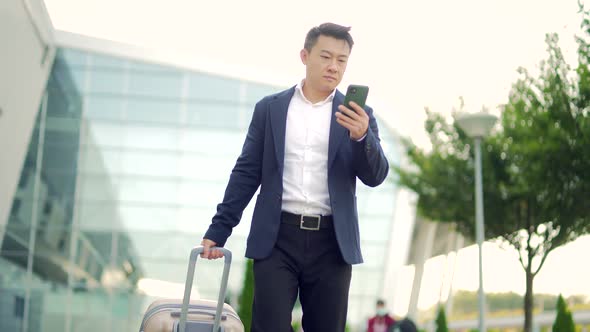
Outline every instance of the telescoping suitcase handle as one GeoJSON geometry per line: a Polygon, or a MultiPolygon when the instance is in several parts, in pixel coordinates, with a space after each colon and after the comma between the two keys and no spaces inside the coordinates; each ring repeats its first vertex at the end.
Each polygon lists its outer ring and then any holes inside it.
{"type": "MultiPolygon", "coordinates": [[[[200,254],[203,252],[204,248],[201,246],[192,249],[189,260],[189,264],[182,307],[181,306],[180,328],[180,332],[186,332],[186,324],[192,286],[194,277],[196,262],[200,254]]],[[[218,332],[220,324],[229,275],[229,273],[232,257],[231,251],[225,248],[219,247],[211,247],[210,250],[216,249],[223,252],[225,259],[224,268],[220,288],[213,328],[212,332],[218,332]]]]}

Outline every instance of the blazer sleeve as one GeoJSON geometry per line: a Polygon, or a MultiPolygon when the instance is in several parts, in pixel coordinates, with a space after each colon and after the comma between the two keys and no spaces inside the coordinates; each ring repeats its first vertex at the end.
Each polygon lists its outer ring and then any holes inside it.
{"type": "Polygon", "coordinates": [[[261,182],[262,165],[264,142],[266,115],[265,98],[256,104],[250,125],[241,152],[231,173],[229,181],[224,194],[223,201],[217,205],[217,211],[212,219],[212,223],[203,237],[216,242],[217,246],[224,246],[234,227],[240,222],[243,211],[249,203],[261,182]]]}
{"type": "Polygon", "coordinates": [[[361,142],[352,141],[353,147],[354,166],[358,178],[365,184],[372,187],[377,186],[383,182],[387,176],[389,169],[389,165],[382,148],[380,142],[378,126],[375,118],[373,115],[373,110],[368,106],[366,110],[369,117],[369,125],[366,136],[361,142]]]}

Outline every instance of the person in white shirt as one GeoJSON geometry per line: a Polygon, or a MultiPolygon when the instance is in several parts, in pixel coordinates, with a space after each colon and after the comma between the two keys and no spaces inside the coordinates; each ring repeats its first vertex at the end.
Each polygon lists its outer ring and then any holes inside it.
{"type": "Polygon", "coordinates": [[[369,186],[376,186],[382,183],[388,174],[389,166],[380,144],[377,124],[370,107],[361,108],[358,104],[343,105],[344,96],[336,89],[345,72],[353,44],[350,28],[331,23],[325,23],[309,30],[300,54],[301,60],[306,68],[305,78],[292,88],[264,98],[256,104],[242,151],[230,176],[223,200],[217,207],[217,211],[202,241],[204,258],[213,259],[221,258],[224,254],[212,247],[224,245],[232,230],[239,223],[243,211],[259,187],[245,256],[254,259],[254,299],[251,332],[291,332],[291,313],[298,294],[303,310],[302,325],[305,332],[343,332],[345,328],[352,264],[362,263],[356,199],[356,178],[369,186]]]}

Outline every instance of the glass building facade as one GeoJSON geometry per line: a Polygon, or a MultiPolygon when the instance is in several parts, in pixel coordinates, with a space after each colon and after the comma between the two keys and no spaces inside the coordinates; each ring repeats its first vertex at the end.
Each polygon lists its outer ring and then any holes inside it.
{"type": "MultiPolygon", "coordinates": [[[[199,244],[223,195],[231,170],[240,151],[255,103],[262,97],[286,88],[190,70],[180,66],[156,64],[145,60],[111,55],[75,48],[61,48],[58,52],[38,115],[7,226],[0,254],[0,331],[130,331],[137,330],[146,306],[157,297],[180,297],[186,274],[189,249],[199,244]]],[[[392,232],[396,190],[394,182],[390,179],[377,188],[368,188],[359,183],[358,201],[364,264],[354,266],[348,314],[350,325],[360,327],[373,311],[375,299],[383,293],[390,237],[392,232]]],[[[235,307],[242,287],[245,265],[244,251],[253,206],[251,202],[226,245],[234,252],[228,299],[235,307]]],[[[198,262],[194,295],[216,300],[222,265],[220,261],[198,262]]],[[[380,122],[382,144],[391,164],[399,163],[398,142],[393,134],[380,122]]]]}

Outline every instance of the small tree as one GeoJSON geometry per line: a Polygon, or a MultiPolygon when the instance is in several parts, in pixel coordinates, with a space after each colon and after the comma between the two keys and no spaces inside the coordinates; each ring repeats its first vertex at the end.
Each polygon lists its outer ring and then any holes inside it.
{"type": "Polygon", "coordinates": [[[438,312],[436,319],[436,332],[448,332],[445,310],[442,306],[440,306],[438,312]]]}
{"type": "Polygon", "coordinates": [[[572,314],[569,310],[565,301],[560,293],[557,302],[557,313],[555,321],[553,325],[552,332],[575,332],[575,325],[573,319],[572,314]]]}
{"type": "Polygon", "coordinates": [[[246,263],[246,267],[242,292],[239,298],[238,314],[243,323],[245,328],[245,332],[250,332],[251,327],[252,315],[252,307],[254,295],[254,285],[253,264],[253,260],[248,259],[246,263]]]}

